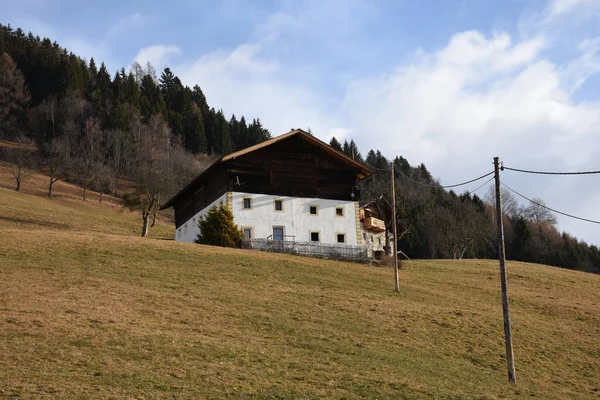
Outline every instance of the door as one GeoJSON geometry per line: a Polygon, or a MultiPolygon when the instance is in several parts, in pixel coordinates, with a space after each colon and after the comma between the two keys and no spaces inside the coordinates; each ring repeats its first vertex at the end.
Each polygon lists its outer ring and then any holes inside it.
{"type": "Polygon", "coordinates": [[[273,227],[273,240],[276,241],[283,241],[284,237],[284,228],[282,227],[273,227]]]}

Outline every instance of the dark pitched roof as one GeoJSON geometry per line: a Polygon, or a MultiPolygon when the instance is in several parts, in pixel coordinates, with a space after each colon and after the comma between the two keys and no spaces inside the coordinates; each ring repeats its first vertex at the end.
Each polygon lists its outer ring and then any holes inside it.
{"type": "Polygon", "coordinates": [[[204,171],[164,204],[160,208],[161,210],[171,207],[176,199],[182,195],[187,190],[211,171],[218,165],[244,155],[258,150],[295,136],[300,136],[326,151],[334,157],[360,170],[359,178],[361,179],[374,173],[371,169],[333,148],[326,143],[306,132],[301,129],[296,129],[289,132],[257,144],[222,157],[212,164],[204,171]]]}

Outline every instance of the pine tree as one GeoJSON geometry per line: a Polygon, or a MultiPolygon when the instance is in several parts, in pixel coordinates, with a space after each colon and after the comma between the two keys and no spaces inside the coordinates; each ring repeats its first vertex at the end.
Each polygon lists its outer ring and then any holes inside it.
{"type": "Polygon", "coordinates": [[[233,150],[237,150],[241,149],[240,142],[240,125],[235,116],[235,114],[233,114],[229,122],[229,131],[233,147],[233,150]]]}
{"type": "Polygon", "coordinates": [[[206,136],[202,114],[198,105],[191,101],[184,113],[183,120],[185,135],[185,140],[184,145],[187,150],[195,154],[207,152],[206,136]]]}
{"type": "Polygon", "coordinates": [[[343,145],[342,147],[342,151],[345,155],[350,156],[351,156],[351,151],[350,146],[347,140],[345,140],[343,145]]]}
{"type": "Polygon", "coordinates": [[[333,148],[341,152],[342,151],[342,147],[339,141],[334,137],[331,138],[329,145],[333,148]]]}
{"type": "Polygon", "coordinates": [[[249,132],[245,117],[243,116],[242,116],[239,122],[239,128],[238,145],[237,149],[241,149],[249,147],[250,140],[249,136],[249,132]]]}
{"type": "Polygon", "coordinates": [[[215,152],[218,154],[224,155],[228,154],[232,152],[232,143],[229,131],[229,125],[224,115],[223,110],[219,110],[216,115],[215,138],[214,136],[215,142],[214,144],[215,148],[215,152]]]}
{"type": "Polygon", "coordinates": [[[348,155],[355,160],[363,163],[363,159],[354,140],[351,140],[348,150],[348,155]]]}
{"type": "Polygon", "coordinates": [[[198,225],[200,232],[195,243],[225,247],[239,247],[242,241],[242,233],[234,223],[233,215],[229,209],[223,206],[219,207],[213,206],[204,217],[199,220],[198,225]]]}
{"type": "Polygon", "coordinates": [[[146,75],[142,78],[140,102],[140,110],[142,115],[147,122],[153,115],[164,114],[164,101],[159,88],[155,82],[151,75],[146,75]]]}
{"type": "Polygon", "coordinates": [[[271,135],[268,129],[264,128],[259,118],[255,118],[252,122],[248,128],[249,146],[260,143],[271,138],[271,135]]]}
{"type": "Polygon", "coordinates": [[[175,77],[170,68],[166,67],[163,71],[159,80],[159,86],[168,106],[169,102],[169,98],[174,88],[174,81],[175,77]]]}
{"type": "Polygon", "coordinates": [[[207,153],[210,155],[220,154],[220,144],[218,145],[216,144],[218,136],[216,133],[217,127],[217,113],[214,108],[210,108],[205,115],[204,122],[205,131],[207,142],[207,153]]]}

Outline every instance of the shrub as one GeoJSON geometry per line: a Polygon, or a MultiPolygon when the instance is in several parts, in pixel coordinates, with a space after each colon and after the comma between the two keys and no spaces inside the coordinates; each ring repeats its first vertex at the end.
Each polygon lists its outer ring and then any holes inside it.
{"type": "MultiPolygon", "coordinates": [[[[384,255],[381,259],[379,264],[382,266],[387,267],[394,267],[394,263],[393,256],[384,255]]],[[[398,258],[398,269],[402,269],[403,267],[403,263],[401,258],[398,258]]]]}
{"type": "Polygon", "coordinates": [[[240,247],[242,240],[242,233],[234,223],[233,215],[229,209],[223,206],[217,207],[213,206],[204,217],[199,220],[198,225],[200,232],[195,241],[197,243],[225,247],[240,247]]]}

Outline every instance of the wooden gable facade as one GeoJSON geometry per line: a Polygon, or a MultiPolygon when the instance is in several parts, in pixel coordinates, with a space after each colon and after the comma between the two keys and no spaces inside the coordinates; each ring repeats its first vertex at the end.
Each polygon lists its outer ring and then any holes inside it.
{"type": "Polygon", "coordinates": [[[257,193],[284,196],[346,200],[356,200],[357,191],[355,187],[357,181],[372,173],[368,168],[334,149],[320,140],[301,130],[296,130],[259,144],[223,157],[212,165],[160,208],[174,207],[176,226],[180,226],[201,210],[205,208],[226,192],[236,192],[257,193]]]}

